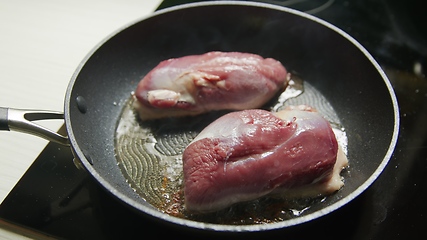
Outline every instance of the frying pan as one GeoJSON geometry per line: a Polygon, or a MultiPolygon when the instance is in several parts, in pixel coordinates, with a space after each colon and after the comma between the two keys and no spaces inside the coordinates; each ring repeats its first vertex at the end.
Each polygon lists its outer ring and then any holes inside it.
{"type": "Polygon", "coordinates": [[[390,159],[397,140],[399,125],[399,117],[397,101],[391,85],[385,74],[373,58],[358,42],[338,28],[313,16],[287,8],[258,3],[221,1],[189,4],[162,10],[122,28],[103,41],[91,51],[78,67],[72,78],[66,91],[64,113],[0,108],[0,129],[29,132],[59,143],[70,145],[74,155],[99,184],[121,201],[136,211],[159,220],[187,228],[232,232],[268,230],[287,227],[307,222],[327,214],[346,204],[362,193],[380,174],[390,159]],[[140,79],[162,60],[194,54],[200,54],[214,50],[248,52],[274,58],[282,62],[287,69],[296,73],[319,92],[330,102],[347,134],[348,144],[349,173],[345,180],[345,186],[339,191],[297,217],[270,224],[250,225],[232,225],[207,223],[174,217],[159,211],[147,202],[130,187],[118,166],[115,154],[115,131],[123,108],[140,79]],[[62,136],[37,126],[31,121],[64,117],[68,136],[62,136]]]}

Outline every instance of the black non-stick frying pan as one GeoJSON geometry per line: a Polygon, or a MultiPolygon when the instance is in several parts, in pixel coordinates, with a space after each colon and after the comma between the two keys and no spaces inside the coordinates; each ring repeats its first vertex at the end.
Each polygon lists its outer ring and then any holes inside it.
{"type": "Polygon", "coordinates": [[[100,43],[83,61],[71,79],[65,98],[64,116],[68,137],[62,137],[33,125],[32,120],[63,117],[61,113],[31,112],[0,108],[0,126],[2,130],[12,129],[34,133],[63,144],[69,143],[76,157],[90,174],[110,193],[138,212],[179,226],[218,231],[256,231],[287,227],[306,222],[332,212],[349,202],[365,190],[381,173],[391,156],[397,140],[399,125],[398,104],[389,80],[370,54],[355,40],[339,29],[317,18],[291,9],[258,3],[222,1],[184,5],[160,11],[148,17],[124,27],[100,43]],[[248,52],[278,59],[290,71],[296,74],[324,97],[334,110],[346,132],[348,140],[348,157],[350,164],[343,189],[298,216],[271,224],[249,225],[230,225],[189,220],[171,216],[158,210],[146,201],[130,187],[117,163],[114,138],[117,125],[123,109],[140,79],[162,60],[194,54],[200,54],[214,50],[248,52]],[[21,118],[25,118],[31,122],[24,122],[21,118]]]}

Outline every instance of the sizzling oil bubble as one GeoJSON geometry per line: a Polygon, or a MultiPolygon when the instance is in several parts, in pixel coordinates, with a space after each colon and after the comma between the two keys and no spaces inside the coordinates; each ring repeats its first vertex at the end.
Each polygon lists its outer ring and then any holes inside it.
{"type": "Polygon", "coordinates": [[[281,93],[277,100],[277,102],[272,108],[271,106],[271,111],[276,112],[283,107],[285,102],[290,99],[298,96],[302,94],[304,90],[303,81],[299,78],[296,76],[294,76],[289,80],[287,89],[281,93]]]}
{"type": "Polygon", "coordinates": [[[295,209],[290,209],[290,210],[294,216],[299,216],[306,210],[310,208],[308,207],[305,208],[301,210],[295,209]]]}
{"type": "MultiPolygon", "coordinates": [[[[226,224],[259,224],[282,221],[300,216],[310,211],[311,206],[322,203],[324,198],[293,200],[279,199],[267,197],[244,203],[235,204],[229,208],[211,214],[194,214],[186,212],[184,208],[184,198],[182,188],[183,181],[182,154],[187,145],[197,136],[199,132],[216,119],[227,112],[214,112],[198,116],[179,118],[171,118],[141,122],[132,107],[134,99],[132,95],[124,106],[115,134],[115,152],[118,164],[131,187],[143,198],[161,211],[171,215],[203,222],[226,224]]],[[[289,105],[298,105],[305,104],[316,108],[332,125],[338,141],[343,150],[347,153],[347,137],[337,115],[328,101],[312,86],[308,82],[304,82],[296,76],[292,76],[287,89],[264,107],[273,111],[279,111],[289,105]]]]}

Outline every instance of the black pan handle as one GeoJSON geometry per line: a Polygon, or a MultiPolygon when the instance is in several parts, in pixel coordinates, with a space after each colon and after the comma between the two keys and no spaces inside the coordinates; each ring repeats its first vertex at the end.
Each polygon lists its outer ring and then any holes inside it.
{"type": "Polygon", "coordinates": [[[0,130],[4,130],[8,131],[10,130],[22,132],[27,133],[44,138],[51,141],[64,145],[69,145],[69,141],[67,136],[63,136],[40,125],[33,123],[33,121],[53,119],[64,119],[64,114],[60,112],[37,110],[28,110],[9,108],[0,107],[0,130]]]}

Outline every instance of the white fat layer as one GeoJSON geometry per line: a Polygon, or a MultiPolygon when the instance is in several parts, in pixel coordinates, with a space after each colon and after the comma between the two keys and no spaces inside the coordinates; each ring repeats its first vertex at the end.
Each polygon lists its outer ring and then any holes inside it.
{"type": "Polygon", "coordinates": [[[172,99],[177,100],[180,98],[180,94],[174,91],[164,89],[160,89],[158,90],[152,90],[148,92],[148,99],[150,102],[156,100],[158,100],[163,99],[161,100],[172,99]]]}

